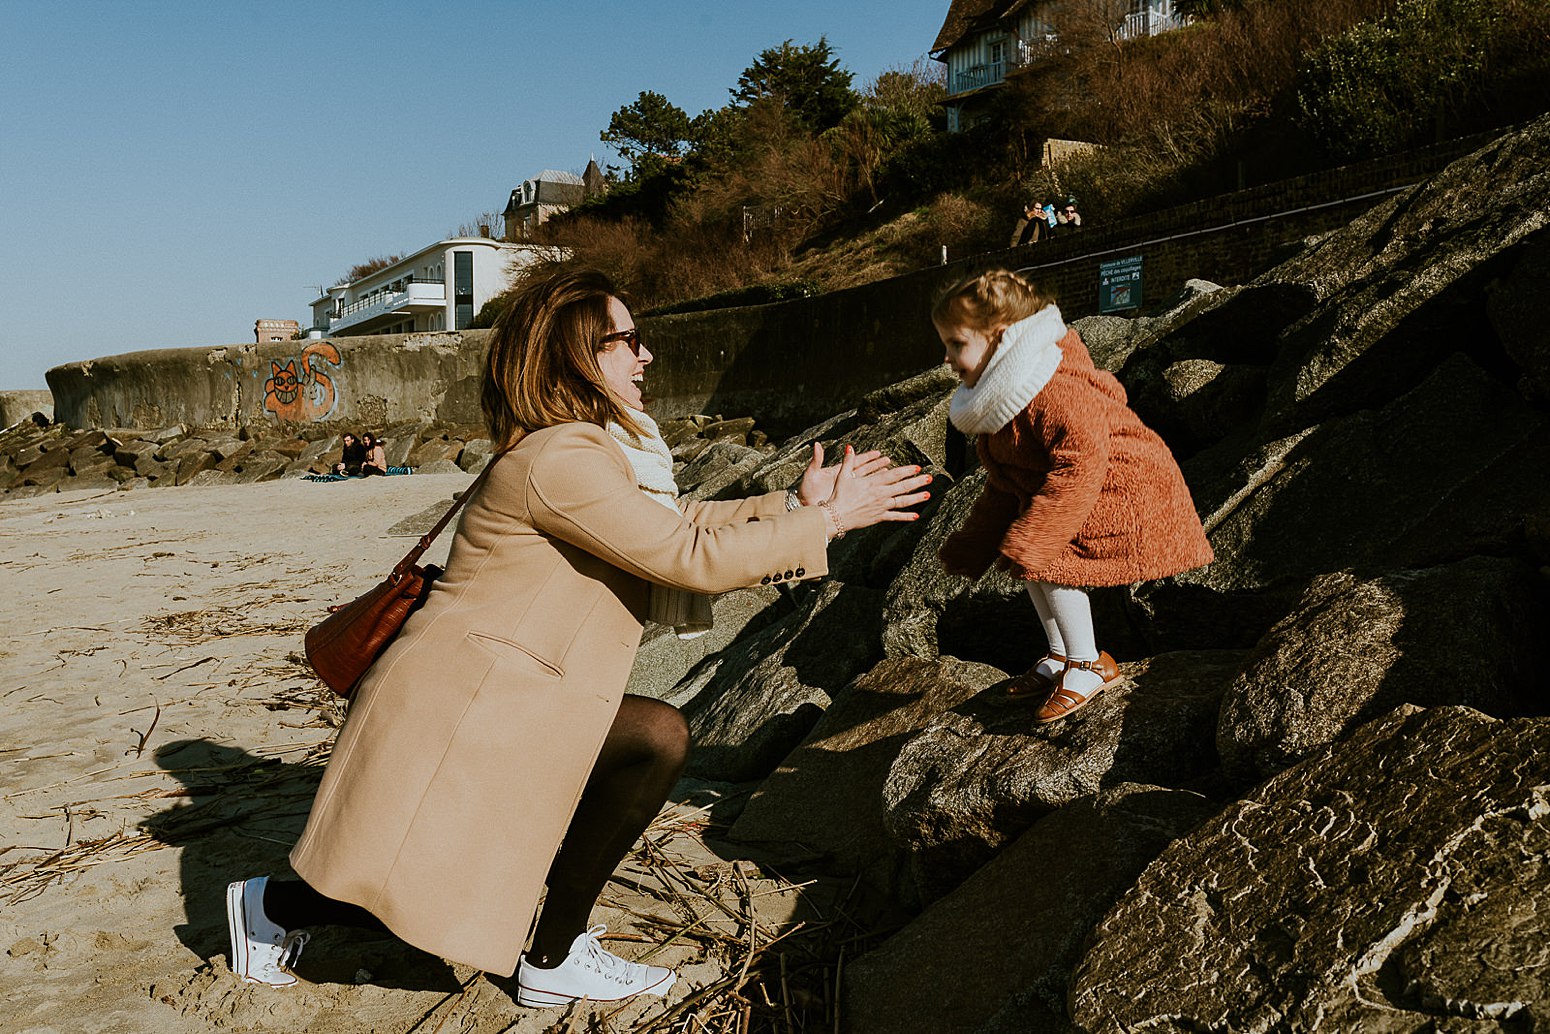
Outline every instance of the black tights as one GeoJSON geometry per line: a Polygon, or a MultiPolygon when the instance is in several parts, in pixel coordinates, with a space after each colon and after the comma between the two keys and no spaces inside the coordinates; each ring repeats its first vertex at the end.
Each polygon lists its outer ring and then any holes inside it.
{"type": "MultiPolygon", "coordinates": [[[[563,961],[574,938],[585,930],[590,912],[607,881],[646,826],[659,812],[687,760],[690,731],[681,713],[673,706],[649,698],[626,695],[604,742],[564,840],[553,861],[546,881],[548,890],[528,955],[531,964],[549,968],[563,961]]],[[[365,909],[326,897],[301,880],[268,881],[263,906],[270,920],[285,929],[331,924],[383,930],[383,923],[365,909]]]]}

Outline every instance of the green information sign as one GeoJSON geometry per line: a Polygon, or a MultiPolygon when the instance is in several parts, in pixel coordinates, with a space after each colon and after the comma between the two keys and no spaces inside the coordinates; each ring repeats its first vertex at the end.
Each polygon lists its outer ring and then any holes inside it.
{"type": "Polygon", "coordinates": [[[1142,271],[1143,259],[1140,255],[1100,263],[1099,304],[1099,313],[1107,313],[1139,308],[1142,302],[1142,271]]]}

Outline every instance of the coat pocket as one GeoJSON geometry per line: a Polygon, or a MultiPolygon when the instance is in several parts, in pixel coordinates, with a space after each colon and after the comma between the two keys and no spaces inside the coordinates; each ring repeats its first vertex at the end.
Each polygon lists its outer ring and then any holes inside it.
{"type": "Polygon", "coordinates": [[[564,669],[557,663],[542,656],[529,647],[511,640],[470,630],[466,636],[470,643],[494,657],[497,661],[544,678],[559,680],[564,678],[564,669]]]}

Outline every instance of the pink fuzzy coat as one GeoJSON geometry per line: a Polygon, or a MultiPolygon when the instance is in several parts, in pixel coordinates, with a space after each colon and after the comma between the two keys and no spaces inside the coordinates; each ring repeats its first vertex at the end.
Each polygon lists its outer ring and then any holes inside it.
{"type": "Polygon", "coordinates": [[[1054,373],[1028,406],[997,432],[977,437],[978,456],[989,477],[965,524],[946,539],[938,554],[949,573],[978,577],[994,562],[1021,578],[1067,586],[1110,586],[1155,579],[1206,565],[1214,557],[1181,472],[1166,444],[1128,408],[1125,391],[1113,375],[1095,367],[1078,333],[1070,328],[1059,341],[1061,358],[1054,373]]]}

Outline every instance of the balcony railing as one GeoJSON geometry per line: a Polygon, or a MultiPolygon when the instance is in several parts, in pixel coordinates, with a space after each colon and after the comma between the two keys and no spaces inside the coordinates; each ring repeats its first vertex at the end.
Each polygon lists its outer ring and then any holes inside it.
{"type": "Polygon", "coordinates": [[[950,95],[956,95],[1004,81],[1007,64],[1003,61],[997,61],[972,66],[953,74],[950,95]]]}
{"type": "Polygon", "coordinates": [[[1156,35],[1182,27],[1190,21],[1189,17],[1171,13],[1164,14],[1160,9],[1148,7],[1126,16],[1124,23],[1119,29],[1118,36],[1121,40],[1130,40],[1156,35]]]}
{"type": "Polygon", "coordinates": [[[380,289],[336,310],[332,317],[329,330],[336,331],[379,316],[396,312],[428,310],[442,308],[446,305],[446,286],[441,280],[413,277],[394,282],[403,289],[380,289]]]}

